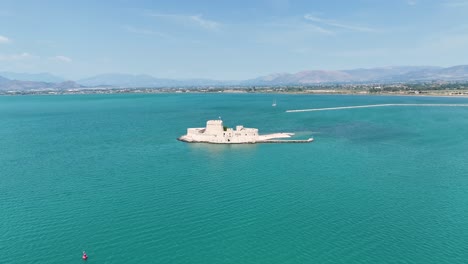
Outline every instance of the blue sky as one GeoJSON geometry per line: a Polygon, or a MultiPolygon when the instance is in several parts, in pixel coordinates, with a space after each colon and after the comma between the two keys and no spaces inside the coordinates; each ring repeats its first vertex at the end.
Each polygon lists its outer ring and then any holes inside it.
{"type": "Polygon", "coordinates": [[[136,0],[94,1],[89,0],[73,1],[40,1],[2,0],[0,7],[0,71],[27,72],[31,73],[48,72],[74,79],[105,73],[149,74],[160,78],[187,78],[246,79],[278,72],[296,72],[305,70],[326,69],[332,70],[402,65],[423,65],[450,66],[468,63],[468,0],[360,0],[296,1],[292,0],[224,1],[140,1],[136,0]]]}

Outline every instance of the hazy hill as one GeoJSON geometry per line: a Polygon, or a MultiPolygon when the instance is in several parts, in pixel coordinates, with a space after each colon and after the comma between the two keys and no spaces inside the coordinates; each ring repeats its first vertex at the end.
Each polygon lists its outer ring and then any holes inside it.
{"type": "Polygon", "coordinates": [[[365,69],[362,68],[360,69],[344,70],[344,72],[348,73],[353,76],[353,81],[357,81],[390,80],[397,76],[401,76],[405,74],[418,71],[435,71],[443,68],[440,67],[425,66],[397,66],[393,67],[381,67],[365,69]]]}
{"type": "Polygon", "coordinates": [[[245,83],[249,83],[254,85],[257,84],[285,85],[290,84],[312,84],[332,82],[346,82],[352,80],[352,75],[345,72],[339,71],[335,71],[316,70],[312,71],[303,71],[293,74],[286,73],[269,75],[246,81],[245,83]]]}
{"type": "Polygon", "coordinates": [[[0,77],[0,84],[5,83],[10,81],[10,80],[1,76],[0,77]]]}
{"type": "Polygon", "coordinates": [[[114,73],[112,74],[102,74],[78,80],[77,81],[79,84],[87,86],[106,86],[129,87],[146,87],[157,86],[161,82],[166,81],[162,79],[157,79],[149,75],[143,75],[145,74],[138,75],[126,74],[114,73]]]}
{"type": "Polygon", "coordinates": [[[267,85],[271,86],[282,85],[310,85],[324,83],[352,83],[375,82],[401,82],[424,81],[440,80],[455,81],[468,81],[468,64],[444,68],[429,66],[407,66],[383,67],[363,69],[337,70],[311,70],[294,73],[277,73],[248,80],[234,81],[225,81],[205,79],[176,79],[156,78],[150,75],[143,74],[139,75],[113,73],[111,74],[103,74],[79,80],[75,82],[69,81],[64,83],[62,78],[48,73],[32,74],[7,73],[8,77],[0,74],[0,89],[5,90],[9,90],[46,89],[46,88],[57,89],[65,89],[87,87],[101,87],[105,88],[122,87],[127,87],[131,88],[142,87],[154,88],[163,87],[188,87],[241,85],[267,85]],[[46,81],[19,80],[18,77],[25,79],[48,80],[61,80],[60,82],[46,81]]]}
{"type": "Polygon", "coordinates": [[[304,71],[292,74],[288,73],[278,73],[249,80],[243,82],[244,84],[255,85],[301,85],[325,83],[348,83],[371,82],[395,82],[418,81],[441,80],[468,80],[468,66],[463,65],[446,68],[427,66],[407,66],[385,67],[362,69],[356,69],[336,71],[314,70],[316,71],[304,71]]]}
{"type": "Polygon", "coordinates": [[[464,81],[468,80],[468,65],[461,65],[445,68],[430,68],[413,71],[400,75],[392,76],[392,80],[397,81],[425,81],[436,80],[459,81],[464,81]]]}
{"type": "Polygon", "coordinates": [[[12,91],[35,90],[41,90],[50,89],[59,90],[68,89],[82,88],[84,87],[72,81],[67,81],[58,83],[38,82],[30,81],[8,80],[7,78],[5,82],[0,76],[0,90],[12,91]]]}
{"type": "Polygon", "coordinates": [[[438,76],[441,78],[453,79],[458,80],[467,80],[468,78],[468,65],[458,65],[460,66],[455,66],[441,69],[438,73],[438,76]]]}
{"type": "Polygon", "coordinates": [[[0,72],[0,76],[2,76],[11,80],[29,81],[42,82],[49,82],[51,83],[56,82],[64,82],[65,80],[64,78],[48,73],[24,73],[4,72],[0,72]]]}
{"type": "Polygon", "coordinates": [[[102,74],[87,78],[78,80],[79,84],[91,87],[96,86],[103,86],[126,87],[164,87],[187,86],[194,86],[217,85],[222,85],[227,82],[205,79],[177,79],[179,80],[172,79],[156,78],[152,76],[143,74],[138,75],[115,73],[110,74],[102,74]]]}

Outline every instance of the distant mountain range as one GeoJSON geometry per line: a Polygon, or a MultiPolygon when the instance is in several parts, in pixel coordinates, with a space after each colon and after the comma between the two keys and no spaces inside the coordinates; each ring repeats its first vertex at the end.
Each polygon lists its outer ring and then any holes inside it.
{"type": "Polygon", "coordinates": [[[0,72],[0,76],[12,80],[31,81],[42,82],[46,82],[55,83],[62,82],[66,81],[66,79],[49,73],[24,73],[4,72],[0,72]]]}
{"type": "Polygon", "coordinates": [[[286,85],[291,84],[310,85],[324,83],[355,83],[378,82],[401,82],[424,81],[438,80],[457,81],[461,81],[468,80],[468,66],[465,65],[461,66],[456,66],[448,68],[435,67],[431,66],[412,66],[390,67],[385,67],[366,69],[358,69],[335,71],[320,70],[310,71],[304,71],[292,74],[287,73],[279,74],[274,74],[257,78],[246,82],[253,85],[257,84],[268,85],[286,85]]]}
{"type": "Polygon", "coordinates": [[[44,82],[31,81],[11,80],[7,79],[0,76],[0,90],[12,91],[33,90],[45,90],[49,89],[58,90],[69,89],[84,88],[84,86],[78,84],[72,81],[68,81],[56,83],[44,82]]]}
{"type": "Polygon", "coordinates": [[[47,73],[32,74],[24,73],[0,72],[0,90],[23,90],[46,89],[61,89],[82,88],[87,87],[130,88],[185,87],[216,86],[228,86],[232,85],[245,86],[251,86],[256,85],[260,86],[297,85],[305,85],[328,84],[336,83],[403,82],[430,81],[434,80],[457,81],[468,81],[468,65],[462,65],[445,68],[430,66],[403,66],[371,68],[367,69],[335,70],[317,70],[303,71],[296,73],[278,73],[260,77],[254,79],[237,81],[227,81],[204,79],[172,79],[156,78],[150,75],[114,74],[103,74],[75,81],[67,81],[63,78],[47,73]]]}
{"type": "Polygon", "coordinates": [[[190,79],[182,80],[168,79],[156,78],[152,76],[148,75],[143,75],[120,74],[116,73],[114,74],[103,74],[83,79],[77,81],[77,83],[87,86],[101,86],[124,87],[161,87],[194,86],[221,85],[225,85],[231,82],[213,80],[207,79],[190,79]]]}

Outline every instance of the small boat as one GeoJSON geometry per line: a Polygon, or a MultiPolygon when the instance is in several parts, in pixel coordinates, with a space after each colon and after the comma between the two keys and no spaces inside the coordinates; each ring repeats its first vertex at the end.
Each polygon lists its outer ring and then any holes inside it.
{"type": "Polygon", "coordinates": [[[274,100],[272,104],[272,107],[276,107],[277,103],[276,105],[276,100],[274,100]]]}
{"type": "Polygon", "coordinates": [[[85,260],[89,259],[88,258],[88,257],[85,251],[83,251],[82,259],[85,260]]]}

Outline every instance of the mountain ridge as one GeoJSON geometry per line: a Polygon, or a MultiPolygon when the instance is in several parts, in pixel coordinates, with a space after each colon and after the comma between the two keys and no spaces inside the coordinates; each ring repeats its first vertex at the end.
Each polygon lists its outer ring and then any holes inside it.
{"type": "Polygon", "coordinates": [[[73,81],[67,81],[55,83],[47,82],[28,81],[14,80],[10,80],[6,78],[0,76],[0,90],[11,91],[34,90],[45,90],[50,89],[59,90],[70,89],[85,88],[84,86],[80,85],[73,81]]]}
{"type": "Polygon", "coordinates": [[[215,85],[223,85],[226,83],[230,83],[230,81],[223,81],[199,78],[195,79],[179,79],[161,78],[157,78],[147,74],[136,74],[114,73],[108,73],[104,74],[101,74],[82,79],[77,80],[76,82],[82,85],[89,86],[105,86],[128,87],[155,87],[178,86],[192,86],[215,85]]]}
{"type": "MultiPolygon", "coordinates": [[[[365,68],[359,68],[347,70],[306,70],[293,73],[275,73],[251,79],[234,81],[205,79],[201,78],[197,79],[181,79],[159,78],[146,74],[137,74],[111,73],[101,74],[73,81],[67,81],[53,82],[25,80],[14,80],[0,74],[0,89],[11,89],[15,90],[28,89],[43,89],[50,88],[59,89],[93,87],[118,88],[145,88],[178,87],[223,86],[248,86],[263,85],[267,86],[290,85],[308,85],[329,84],[334,83],[338,84],[342,83],[397,82],[412,82],[437,80],[452,81],[468,81],[468,65],[458,65],[449,67],[423,66],[400,66],[365,68]]],[[[56,76],[48,73],[41,73],[39,74],[21,74],[25,79],[28,75],[32,78],[56,76]]],[[[9,76],[16,76],[11,71],[9,76]]],[[[62,80],[60,76],[56,80],[62,80]]]]}
{"type": "Polygon", "coordinates": [[[38,73],[21,73],[5,71],[1,71],[3,72],[0,72],[0,76],[12,80],[27,81],[44,82],[55,83],[62,82],[66,81],[66,79],[62,77],[52,74],[46,72],[38,73]]]}

